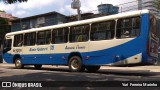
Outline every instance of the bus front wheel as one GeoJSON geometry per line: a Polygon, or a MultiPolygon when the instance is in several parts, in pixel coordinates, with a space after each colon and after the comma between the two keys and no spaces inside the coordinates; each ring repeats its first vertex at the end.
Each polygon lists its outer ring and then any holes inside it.
{"type": "Polygon", "coordinates": [[[99,70],[100,68],[100,66],[86,66],[86,68],[88,71],[89,72],[95,72],[99,70]]]}
{"type": "Polygon", "coordinates": [[[34,65],[35,69],[40,70],[42,66],[41,64],[38,64],[34,65]]]}
{"type": "Polygon", "coordinates": [[[22,63],[20,58],[17,58],[15,61],[15,68],[20,69],[24,68],[24,65],[22,63]]]}
{"type": "Polygon", "coordinates": [[[85,70],[85,68],[82,64],[82,61],[80,57],[78,56],[74,56],[69,59],[69,64],[68,65],[71,72],[80,72],[85,70]]]}

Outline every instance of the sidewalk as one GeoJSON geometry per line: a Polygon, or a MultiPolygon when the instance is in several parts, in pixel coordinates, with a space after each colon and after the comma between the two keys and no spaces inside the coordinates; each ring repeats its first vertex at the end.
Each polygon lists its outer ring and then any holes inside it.
{"type": "Polygon", "coordinates": [[[149,65],[147,66],[141,66],[127,67],[112,67],[106,66],[102,66],[101,69],[112,70],[117,70],[130,71],[138,71],[136,72],[140,71],[138,72],[143,71],[156,72],[160,72],[160,66],[155,66],[151,65],[153,66],[149,65]]]}

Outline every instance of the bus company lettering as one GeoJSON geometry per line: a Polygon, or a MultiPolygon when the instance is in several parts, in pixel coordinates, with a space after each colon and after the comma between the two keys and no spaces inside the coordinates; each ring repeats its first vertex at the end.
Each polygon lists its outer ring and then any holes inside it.
{"type": "Polygon", "coordinates": [[[69,50],[76,49],[85,49],[85,46],[75,45],[77,46],[66,46],[65,49],[67,50],[71,49],[69,50]]]}
{"type": "Polygon", "coordinates": [[[13,49],[14,54],[15,53],[19,53],[22,52],[22,49],[13,49]]]}
{"type": "Polygon", "coordinates": [[[29,51],[36,51],[36,49],[34,48],[30,48],[29,51]]]}
{"type": "Polygon", "coordinates": [[[85,49],[85,46],[81,46],[77,45],[76,48],[77,49],[85,49]]]}
{"type": "Polygon", "coordinates": [[[70,47],[71,46],[66,46],[65,48],[66,50],[70,49],[74,49],[76,48],[72,46],[70,47]]]}
{"type": "Polygon", "coordinates": [[[47,51],[49,49],[47,48],[37,48],[37,51],[47,51]]]}
{"type": "Polygon", "coordinates": [[[47,51],[49,49],[47,48],[30,48],[29,51],[47,51]]]}

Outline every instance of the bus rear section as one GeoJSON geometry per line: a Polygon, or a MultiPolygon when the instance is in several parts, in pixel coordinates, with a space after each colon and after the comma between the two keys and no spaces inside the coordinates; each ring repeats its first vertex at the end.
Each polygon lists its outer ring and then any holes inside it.
{"type": "Polygon", "coordinates": [[[148,43],[147,52],[148,56],[147,63],[152,64],[157,64],[158,62],[158,46],[159,42],[158,33],[158,22],[155,16],[151,15],[150,16],[150,30],[148,39],[148,43]]]}

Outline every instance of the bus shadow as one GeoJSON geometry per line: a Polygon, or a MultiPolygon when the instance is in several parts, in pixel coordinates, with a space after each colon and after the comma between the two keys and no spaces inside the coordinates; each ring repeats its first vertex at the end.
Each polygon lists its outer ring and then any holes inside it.
{"type": "MultiPolygon", "coordinates": [[[[127,70],[113,69],[101,69],[96,72],[89,72],[86,70],[82,72],[76,72],[79,73],[93,73],[100,74],[104,74],[111,75],[109,74],[116,75],[131,76],[153,76],[160,75],[160,72],[152,72],[149,70],[127,70]]],[[[56,67],[53,68],[49,67],[51,68],[45,67],[43,67],[40,69],[39,70],[44,71],[50,71],[65,72],[69,72],[71,71],[67,68],[57,68],[59,67],[55,68],[56,67]]],[[[36,69],[33,67],[24,67],[24,69],[31,70],[36,70],[38,69],[36,69]]],[[[15,69],[17,68],[11,67],[8,69],[15,69]]]]}

